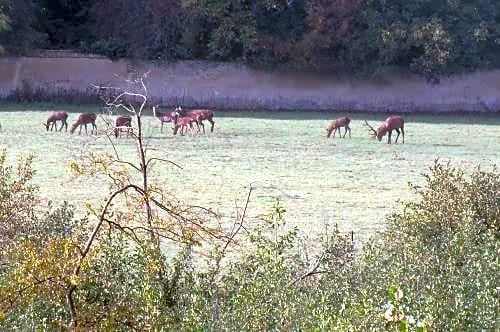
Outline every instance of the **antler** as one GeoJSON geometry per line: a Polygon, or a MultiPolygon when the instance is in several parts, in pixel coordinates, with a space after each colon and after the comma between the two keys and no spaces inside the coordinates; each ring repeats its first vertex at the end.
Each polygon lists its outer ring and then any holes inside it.
{"type": "Polygon", "coordinates": [[[370,129],[371,131],[372,138],[373,136],[374,138],[377,134],[377,132],[375,128],[368,124],[368,123],[365,119],[364,124],[364,125],[370,129]]]}

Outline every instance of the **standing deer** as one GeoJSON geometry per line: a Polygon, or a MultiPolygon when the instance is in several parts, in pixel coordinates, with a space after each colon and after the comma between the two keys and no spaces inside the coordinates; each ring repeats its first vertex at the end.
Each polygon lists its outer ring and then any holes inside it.
{"type": "Polygon", "coordinates": [[[127,135],[131,133],[132,129],[131,122],[132,122],[132,118],[128,115],[121,115],[123,116],[118,116],[115,121],[114,133],[116,138],[118,138],[121,132],[125,132],[128,134],[127,135]]]}
{"type": "MultiPolygon", "coordinates": [[[[176,135],[180,127],[181,131],[181,135],[184,135],[185,131],[187,132],[188,125],[192,132],[193,129],[193,123],[197,124],[198,126],[198,118],[196,114],[189,114],[189,113],[183,116],[178,116],[174,119],[172,123],[173,135],[176,135]]],[[[199,125],[198,127],[198,133],[199,131],[199,125]]]]}
{"type": "Polygon", "coordinates": [[[214,123],[213,119],[214,115],[214,111],[205,109],[196,109],[188,111],[184,111],[181,106],[176,107],[176,111],[179,115],[184,116],[190,116],[197,120],[196,121],[197,125],[202,127],[203,131],[204,134],[205,132],[205,128],[203,122],[205,120],[209,121],[211,124],[211,132],[213,132],[215,123],[214,123]]]}
{"type": "Polygon", "coordinates": [[[57,127],[56,122],[60,120],[62,124],[59,130],[60,132],[64,126],[66,131],[68,126],[67,123],[68,113],[63,111],[57,111],[55,112],[50,112],[47,119],[46,123],[43,124],[46,128],[47,131],[49,131],[49,125],[50,127],[50,131],[52,131],[55,125],[56,132],[57,131],[57,127]]]}
{"type": "Polygon", "coordinates": [[[351,119],[345,116],[344,117],[340,117],[336,119],[332,120],[329,126],[326,130],[327,136],[327,138],[329,138],[333,131],[333,139],[335,136],[335,134],[338,129],[339,135],[339,137],[345,138],[348,130],[349,132],[349,138],[351,138],[351,130],[349,126],[350,120],[351,119]],[[341,136],[341,127],[345,127],[345,132],[343,136],[341,136]]]}
{"type": "Polygon", "coordinates": [[[160,130],[162,134],[163,132],[163,123],[166,122],[173,122],[175,118],[179,115],[177,111],[169,112],[160,112],[156,110],[156,107],[158,107],[158,105],[154,106],[153,107],[153,114],[156,119],[160,122],[160,130]]]}
{"type": "Polygon", "coordinates": [[[404,121],[403,117],[399,116],[390,116],[376,129],[369,125],[367,121],[365,121],[365,125],[369,127],[372,132],[372,137],[376,137],[380,141],[385,134],[388,133],[388,144],[391,144],[391,139],[392,131],[395,130],[397,134],[395,141],[396,144],[401,132],[402,134],[402,142],[404,145],[404,121]]]}
{"type": "Polygon", "coordinates": [[[81,127],[79,129],[79,134],[81,134],[82,127],[84,124],[85,128],[85,133],[88,134],[87,129],[87,124],[91,124],[92,125],[91,134],[92,134],[95,128],[96,134],[97,132],[97,127],[95,123],[97,116],[96,114],[91,112],[86,112],[88,113],[84,113],[80,114],[77,120],[72,126],[69,133],[73,134],[77,127],[81,127]]]}

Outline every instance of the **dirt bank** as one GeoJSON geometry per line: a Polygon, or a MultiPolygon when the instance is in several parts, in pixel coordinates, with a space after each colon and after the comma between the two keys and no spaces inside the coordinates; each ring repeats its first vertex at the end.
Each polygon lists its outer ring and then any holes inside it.
{"type": "Polygon", "coordinates": [[[346,78],[324,73],[292,72],[272,72],[255,70],[243,65],[222,63],[183,61],[172,63],[160,63],[130,60],[113,61],[100,57],[61,56],[55,57],[0,57],[0,95],[5,97],[23,86],[40,87],[51,93],[60,93],[64,91],[77,91],[88,94],[91,84],[108,84],[120,86],[124,85],[120,77],[131,77],[134,71],[144,72],[151,69],[148,85],[151,97],[166,105],[176,104],[184,94],[185,106],[201,106],[232,109],[279,109],[402,112],[415,111],[438,112],[472,111],[477,112],[500,112],[500,70],[459,75],[443,79],[439,84],[428,84],[425,79],[413,75],[397,73],[387,73],[372,79],[346,78]]]}

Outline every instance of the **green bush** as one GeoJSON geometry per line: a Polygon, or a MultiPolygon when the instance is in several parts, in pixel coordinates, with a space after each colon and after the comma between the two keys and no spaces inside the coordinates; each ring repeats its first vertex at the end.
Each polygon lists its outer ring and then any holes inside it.
{"type": "Polygon", "coordinates": [[[367,245],[358,266],[359,286],[351,313],[353,321],[367,329],[382,329],[389,324],[400,324],[412,330],[419,328],[442,331],[463,330],[495,330],[498,319],[498,309],[497,278],[500,272],[498,263],[500,212],[500,178],[497,171],[487,172],[477,169],[468,177],[462,170],[437,162],[430,168],[430,174],[424,174],[425,183],[424,187],[412,186],[419,198],[417,202],[406,203],[403,212],[394,214],[389,218],[386,231],[367,245]],[[401,294],[395,306],[395,293],[401,294]]]}
{"type": "Polygon", "coordinates": [[[87,219],[75,220],[71,206],[40,208],[36,187],[30,184],[33,173],[29,159],[20,162],[18,168],[8,167],[4,151],[0,156],[0,250],[0,325],[7,330],[59,330],[67,328],[70,320],[65,295],[68,286],[77,285],[74,297],[81,329],[88,330],[260,330],[415,331],[495,331],[498,326],[498,298],[500,207],[500,177],[495,167],[492,171],[475,170],[470,174],[449,165],[436,162],[424,176],[423,186],[412,186],[418,199],[404,204],[402,211],[389,216],[385,230],[356,251],[350,235],[341,234],[336,228],[323,234],[313,243],[300,239],[298,229],[287,226],[283,207],[277,199],[268,214],[261,220],[245,224],[239,237],[228,242],[228,247],[217,244],[200,258],[193,254],[193,244],[180,245],[168,255],[158,252],[149,240],[135,237],[129,232],[119,231],[111,224],[102,230],[99,240],[77,276],[72,272],[83,240],[86,240],[90,225],[87,219]]]}

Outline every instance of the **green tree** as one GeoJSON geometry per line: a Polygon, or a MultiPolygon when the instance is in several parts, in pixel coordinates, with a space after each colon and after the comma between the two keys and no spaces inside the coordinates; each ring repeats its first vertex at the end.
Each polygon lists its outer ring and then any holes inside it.
{"type": "Polygon", "coordinates": [[[17,54],[29,54],[35,49],[46,46],[46,35],[40,33],[37,27],[38,21],[38,14],[39,8],[36,0],[3,0],[0,4],[1,11],[0,20],[2,30],[0,30],[0,45],[2,45],[6,52],[17,54]]]}

